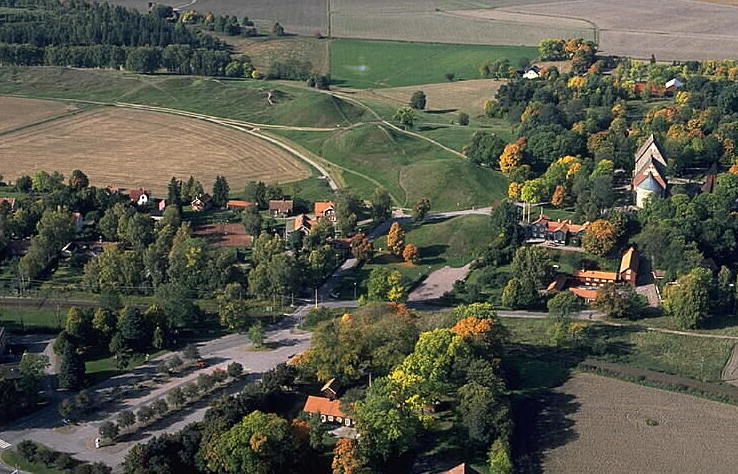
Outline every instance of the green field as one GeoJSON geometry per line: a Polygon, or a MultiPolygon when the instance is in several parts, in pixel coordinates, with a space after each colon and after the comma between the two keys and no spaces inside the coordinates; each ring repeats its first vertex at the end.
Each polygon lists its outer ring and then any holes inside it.
{"type": "Polygon", "coordinates": [[[533,61],[537,56],[537,49],[532,47],[512,46],[491,46],[394,42],[386,41],[336,40],[330,46],[331,79],[343,87],[364,88],[380,88],[444,82],[446,73],[454,73],[457,80],[480,78],[478,68],[486,62],[502,58],[509,59],[513,65],[523,58],[533,61]]]}
{"type": "Polygon", "coordinates": [[[486,206],[502,197],[507,187],[506,180],[500,173],[476,167],[464,160],[430,143],[375,124],[366,124],[347,130],[331,133],[280,131],[280,135],[302,144],[310,151],[343,168],[342,175],[348,187],[359,196],[368,198],[378,186],[385,187],[393,197],[396,205],[411,206],[421,198],[429,198],[435,210],[448,210],[468,208],[474,206],[486,206]]]}
{"type": "Polygon", "coordinates": [[[0,324],[13,328],[14,330],[23,329],[41,329],[57,331],[62,328],[66,319],[67,311],[64,307],[59,309],[47,306],[39,308],[28,306],[18,306],[6,305],[0,307],[0,324]]]}
{"type": "Polygon", "coordinates": [[[3,452],[0,457],[5,465],[22,470],[22,471],[37,474],[64,474],[70,472],[48,467],[40,463],[31,463],[22,458],[15,450],[8,450],[3,452]]]}

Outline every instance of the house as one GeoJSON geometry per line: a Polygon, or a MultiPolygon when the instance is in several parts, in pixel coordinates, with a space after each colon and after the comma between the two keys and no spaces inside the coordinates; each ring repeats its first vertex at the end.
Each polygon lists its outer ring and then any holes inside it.
{"type": "Polygon", "coordinates": [[[528,238],[533,239],[550,241],[562,245],[566,245],[579,246],[589,224],[587,223],[581,224],[575,224],[570,220],[558,221],[554,221],[542,214],[539,218],[528,226],[528,238]]]}
{"type": "Polygon", "coordinates": [[[447,471],[443,474],[481,474],[477,470],[473,468],[469,465],[465,463],[462,463],[447,471]]]}
{"type": "Polygon", "coordinates": [[[684,85],[679,79],[675,78],[673,78],[665,83],[665,89],[664,89],[666,93],[673,94],[684,87],[684,85]]]}
{"type": "Polygon", "coordinates": [[[310,217],[304,214],[300,214],[294,219],[292,232],[299,231],[306,235],[310,233],[312,229],[313,222],[310,217]]]}
{"type": "Polygon", "coordinates": [[[634,247],[630,247],[621,258],[621,262],[618,274],[619,281],[630,284],[631,286],[635,287],[637,282],[637,274],[639,266],[639,255],[637,251],[634,247]]]}
{"type": "Polygon", "coordinates": [[[665,88],[654,84],[651,84],[650,88],[648,87],[648,83],[641,81],[634,83],[633,92],[635,96],[640,96],[648,89],[650,96],[655,97],[663,97],[665,93],[665,88]]]}
{"type": "Polygon", "coordinates": [[[212,208],[213,204],[212,198],[209,194],[205,193],[206,194],[201,194],[194,198],[191,203],[191,208],[193,212],[203,212],[208,210],[212,208]]]}
{"type": "Polygon", "coordinates": [[[138,189],[129,191],[128,195],[132,202],[139,206],[144,206],[150,203],[151,197],[151,193],[143,188],[138,189]]]}
{"type": "Polygon", "coordinates": [[[317,220],[325,218],[331,222],[335,223],[337,218],[335,208],[335,203],[330,201],[323,202],[314,202],[314,213],[317,220]]]}
{"type": "Polygon", "coordinates": [[[581,299],[586,303],[591,303],[595,301],[599,293],[598,289],[583,288],[577,287],[569,288],[569,291],[576,296],[581,299]]]}
{"type": "Polygon", "coordinates": [[[15,210],[16,203],[16,199],[14,198],[0,198],[0,209],[4,208],[2,207],[7,207],[7,209],[11,212],[15,210]]]}
{"type": "Polygon", "coordinates": [[[524,72],[523,77],[525,79],[532,80],[540,78],[542,75],[542,71],[540,67],[535,65],[529,68],[524,72]]]}
{"type": "Polygon", "coordinates": [[[667,163],[663,152],[652,133],[641,146],[635,155],[635,164],[632,185],[632,187],[636,195],[636,207],[643,208],[647,199],[654,197],[661,198],[666,196],[668,187],[666,174],[667,163]]]}
{"type": "Polygon", "coordinates": [[[239,200],[228,200],[226,206],[228,210],[238,211],[242,211],[250,207],[254,207],[255,203],[247,201],[239,200]]]}
{"type": "Polygon", "coordinates": [[[591,270],[578,270],[573,273],[572,278],[578,284],[586,286],[602,287],[608,284],[618,282],[618,274],[614,272],[610,272],[591,270]]]}
{"type": "Polygon", "coordinates": [[[281,200],[270,200],[268,208],[270,213],[274,218],[279,217],[284,218],[290,216],[293,211],[293,200],[287,200],[283,199],[281,200]]]}
{"type": "Polygon", "coordinates": [[[313,415],[318,415],[322,423],[335,423],[350,427],[354,426],[355,421],[345,414],[341,409],[339,400],[331,400],[325,397],[309,396],[303,408],[303,412],[313,415]]]}
{"type": "Polygon", "coordinates": [[[337,400],[340,389],[340,383],[335,377],[326,382],[320,391],[327,398],[331,400],[337,400]]]}

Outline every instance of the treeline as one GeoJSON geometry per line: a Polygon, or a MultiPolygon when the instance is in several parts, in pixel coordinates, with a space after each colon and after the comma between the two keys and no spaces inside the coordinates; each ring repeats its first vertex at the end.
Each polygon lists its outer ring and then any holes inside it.
{"type": "Polygon", "coordinates": [[[26,44],[0,44],[0,65],[41,66],[39,65],[90,68],[124,68],[128,70],[143,73],[151,73],[163,68],[170,72],[180,74],[211,75],[217,76],[225,75],[227,66],[232,62],[242,65],[243,61],[232,61],[229,52],[197,48],[187,45],[171,45],[164,47],[126,47],[106,45],[82,46],[60,46],[38,47],[26,44]]]}
{"type": "Polygon", "coordinates": [[[0,0],[0,7],[25,8],[29,9],[28,14],[7,15],[0,25],[0,43],[28,44],[38,47],[44,47],[56,45],[108,45],[133,47],[148,46],[164,47],[171,44],[187,44],[194,47],[210,49],[225,49],[225,45],[215,38],[189,30],[181,23],[173,23],[160,15],[144,14],[134,10],[103,3],[89,3],[77,0],[62,3],[51,0],[39,0],[24,2],[19,6],[15,0],[0,0]]]}

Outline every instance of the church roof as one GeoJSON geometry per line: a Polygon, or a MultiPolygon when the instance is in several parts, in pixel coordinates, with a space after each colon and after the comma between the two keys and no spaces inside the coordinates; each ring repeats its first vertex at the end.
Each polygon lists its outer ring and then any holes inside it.
{"type": "Polygon", "coordinates": [[[637,188],[653,192],[662,192],[664,189],[654,176],[650,171],[647,176],[636,185],[637,188]]]}

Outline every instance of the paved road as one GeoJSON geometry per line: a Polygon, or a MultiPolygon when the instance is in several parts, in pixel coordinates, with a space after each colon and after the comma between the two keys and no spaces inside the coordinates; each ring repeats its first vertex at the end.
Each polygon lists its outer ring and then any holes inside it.
{"type": "MultiPolygon", "coordinates": [[[[129,449],[136,443],[144,441],[155,435],[179,430],[189,423],[202,419],[207,408],[207,402],[199,403],[168,419],[151,426],[128,441],[100,449],[94,449],[94,440],[98,435],[99,425],[107,419],[114,418],[119,411],[125,409],[135,409],[156,399],[166,396],[167,392],[194,379],[202,372],[210,372],[216,367],[223,367],[232,361],[239,361],[253,378],[309,348],[309,333],[296,329],[296,319],[286,318],[279,327],[273,328],[267,332],[266,342],[275,349],[264,351],[252,351],[245,335],[230,335],[201,344],[199,348],[202,356],[211,363],[209,367],[157,387],[135,398],[124,400],[95,414],[95,418],[75,426],[64,426],[57,412],[57,405],[50,406],[13,424],[10,428],[0,432],[0,439],[13,445],[24,439],[31,439],[61,451],[67,452],[80,459],[92,462],[100,461],[113,466],[120,463],[129,449]]],[[[94,387],[94,390],[151,379],[156,366],[153,361],[127,374],[113,378],[94,387]]],[[[231,388],[231,392],[237,391],[245,382],[231,388]]],[[[172,356],[170,354],[156,360],[172,356]]]]}

